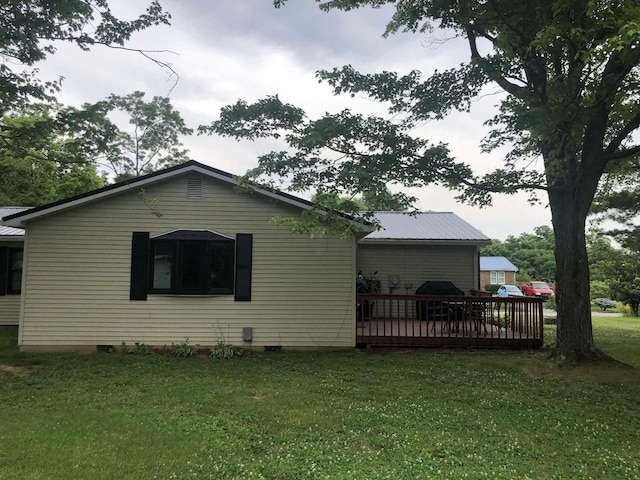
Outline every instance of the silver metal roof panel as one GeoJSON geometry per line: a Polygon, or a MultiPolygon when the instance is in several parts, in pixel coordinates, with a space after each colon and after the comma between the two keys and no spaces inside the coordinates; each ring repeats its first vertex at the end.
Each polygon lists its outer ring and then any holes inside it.
{"type": "Polygon", "coordinates": [[[375,218],[382,228],[365,236],[359,243],[412,242],[450,242],[455,241],[469,243],[490,243],[490,238],[452,212],[421,212],[414,214],[403,212],[375,212],[375,218]]]}

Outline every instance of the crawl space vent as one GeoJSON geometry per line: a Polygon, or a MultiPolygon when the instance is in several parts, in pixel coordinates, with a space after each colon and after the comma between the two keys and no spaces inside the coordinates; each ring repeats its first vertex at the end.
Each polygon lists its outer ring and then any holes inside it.
{"type": "Polygon", "coordinates": [[[189,178],[187,181],[187,199],[198,199],[202,198],[202,184],[200,178],[189,178]]]}

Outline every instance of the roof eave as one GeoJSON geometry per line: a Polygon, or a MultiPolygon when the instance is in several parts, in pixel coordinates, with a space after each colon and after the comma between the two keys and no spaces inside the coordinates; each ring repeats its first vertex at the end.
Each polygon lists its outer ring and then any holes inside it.
{"type": "Polygon", "coordinates": [[[1,236],[0,237],[0,242],[19,241],[24,241],[25,237],[24,235],[3,235],[1,236]]]}
{"type": "MultiPolygon", "coordinates": [[[[4,224],[16,228],[24,228],[27,223],[38,218],[50,215],[84,204],[90,203],[128,191],[134,191],[156,182],[162,181],[191,172],[199,173],[236,186],[239,184],[234,176],[211,167],[205,166],[194,160],[162,172],[158,172],[126,182],[109,186],[71,198],[4,217],[4,224]]],[[[271,191],[255,185],[246,185],[255,192],[265,196],[288,204],[304,210],[310,210],[316,207],[314,203],[283,192],[271,191]]],[[[370,233],[376,229],[372,225],[356,221],[355,219],[346,217],[350,224],[358,230],[370,233]]]]}
{"type": "Polygon", "coordinates": [[[490,243],[490,240],[476,239],[380,239],[382,238],[370,239],[365,238],[357,242],[360,244],[395,245],[485,245],[490,243]]]}

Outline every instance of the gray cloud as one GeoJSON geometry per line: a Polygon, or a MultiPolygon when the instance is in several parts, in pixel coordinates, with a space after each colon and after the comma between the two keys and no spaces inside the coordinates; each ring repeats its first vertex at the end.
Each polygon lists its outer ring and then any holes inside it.
{"type": "MultiPolygon", "coordinates": [[[[364,113],[386,114],[384,106],[361,98],[333,97],[328,86],[319,84],[313,74],[318,69],[351,64],[363,71],[395,70],[403,73],[415,68],[427,73],[457,65],[469,57],[464,41],[401,33],[385,39],[381,37],[392,11],[365,9],[348,12],[321,12],[314,0],[291,0],[284,8],[274,9],[270,0],[185,0],[162,2],[173,15],[172,26],[153,28],[135,35],[129,46],[157,50],[171,50],[177,54],[157,53],[158,58],[170,62],[181,78],[171,93],[172,102],[191,127],[207,123],[217,117],[220,108],[241,98],[251,101],[277,92],[282,98],[303,108],[312,116],[349,107],[364,113]]],[[[51,78],[61,75],[66,77],[61,100],[74,105],[104,98],[111,93],[124,95],[135,90],[146,91],[148,96],[166,95],[173,87],[173,80],[153,63],[136,54],[96,47],[88,54],[70,46],[61,46],[58,54],[40,66],[43,75],[51,78]]],[[[549,223],[550,213],[543,206],[529,207],[523,195],[514,198],[496,197],[498,207],[481,211],[456,204],[451,193],[437,189],[424,189],[412,193],[420,197],[419,208],[455,211],[489,236],[497,238],[532,230],[536,226],[549,223]]],[[[481,172],[501,164],[501,154],[481,155],[478,144],[487,131],[482,122],[491,116],[498,99],[486,98],[477,103],[470,114],[455,114],[441,122],[431,122],[418,132],[435,142],[444,141],[449,144],[456,157],[469,162],[481,172]]],[[[239,142],[218,137],[194,137],[183,139],[194,159],[234,173],[242,173],[256,164],[257,157],[278,146],[272,143],[239,142]]],[[[125,0],[111,0],[112,6],[132,16],[138,13],[144,3],[125,0]]]]}

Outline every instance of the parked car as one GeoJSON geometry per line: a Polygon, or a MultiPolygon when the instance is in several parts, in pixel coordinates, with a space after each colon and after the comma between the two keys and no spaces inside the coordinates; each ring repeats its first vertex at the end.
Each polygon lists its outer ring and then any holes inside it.
{"type": "Polygon", "coordinates": [[[618,302],[605,298],[598,298],[594,300],[594,303],[603,310],[605,310],[608,308],[612,308],[616,307],[617,303],[618,302]]]}
{"type": "Polygon", "coordinates": [[[508,285],[503,285],[498,288],[497,293],[499,297],[505,297],[524,296],[522,291],[518,287],[514,285],[510,285],[506,284],[508,285]]]}
{"type": "Polygon", "coordinates": [[[529,296],[535,296],[540,297],[546,300],[552,295],[554,294],[553,290],[544,282],[528,282],[521,285],[521,288],[524,295],[529,296]]]}

